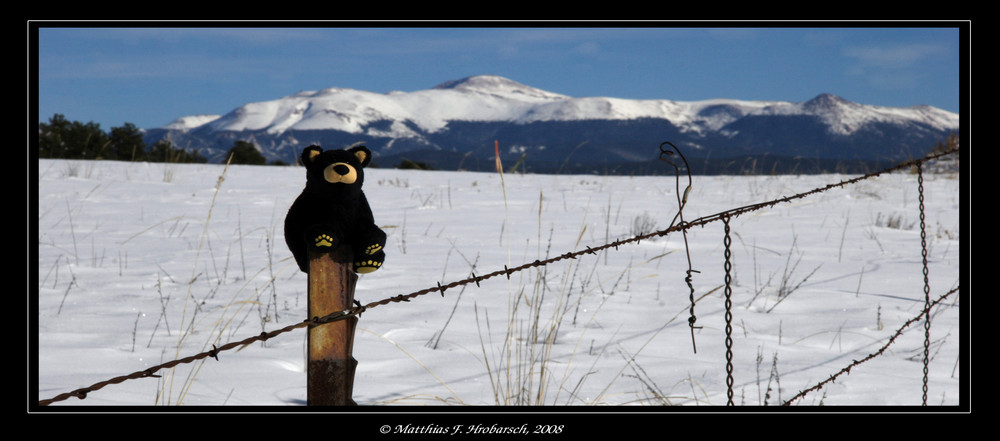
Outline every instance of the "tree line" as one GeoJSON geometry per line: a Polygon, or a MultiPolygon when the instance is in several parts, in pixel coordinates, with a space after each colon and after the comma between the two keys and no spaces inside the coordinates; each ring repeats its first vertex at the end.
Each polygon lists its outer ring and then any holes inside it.
{"type": "MultiPolygon", "coordinates": [[[[208,160],[196,152],[190,152],[182,148],[176,147],[168,139],[163,139],[150,146],[144,141],[142,130],[131,123],[126,123],[120,127],[114,127],[108,132],[103,131],[97,123],[91,122],[68,121],[62,114],[54,114],[47,123],[40,123],[38,129],[38,158],[107,160],[183,163],[204,163],[208,160]]],[[[232,157],[230,163],[239,164],[263,165],[267,163],[266,159],[252,143],[238,139],[226,155],[232,157]]]]}

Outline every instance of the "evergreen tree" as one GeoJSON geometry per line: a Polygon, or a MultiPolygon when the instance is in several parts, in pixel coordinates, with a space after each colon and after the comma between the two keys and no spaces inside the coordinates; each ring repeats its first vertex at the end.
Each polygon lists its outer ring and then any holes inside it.
{"type": "Polygon", "coordinates": [[[168,139],[162,139],[154,144],[149,150],[146,155],[147,159],[152,162],[187,163],[204,163],[208,161],[196,152],[189,152],[183,149],[175,148],[168,139]]]}
{"type": "Polygon", "coordinates": [[[232,154],[231,164],[237,164],[263,165],[266,163],[266,159],[260,152],[255,145],[247,141],[237,140],[229,151],[226,156],[227,158],[232,154]]]}
{"type": "Polygon", "coordinates": [[[104,159],[111,159],[129,161],[140,161],[145,160],[146,147],[141,130],[131,123],[126,123],[124,126],[112,128],[110,134],[110,138],[109,150],[104,159]]]}
{"type": "Polygon", "coordinates": [[[39,149],[38,153],[40,158],[87,159],[96,159],[101,157],[103,150],[107,148],[109,144],[108,136],[101,130],[99,125],[92,122],[85,124],[76,121],[70,122],[61,114],[56,114],[46,123],[40,123],[38,133],[39,149]]]}

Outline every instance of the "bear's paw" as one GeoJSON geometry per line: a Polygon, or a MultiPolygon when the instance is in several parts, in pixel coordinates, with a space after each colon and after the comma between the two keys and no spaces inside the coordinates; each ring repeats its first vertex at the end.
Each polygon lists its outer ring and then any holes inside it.
{"type": "Polygon", "coordinates": [[[359,260],[354,263],[355,272],[365,274],[373,272],[377,270],[381,267],[382,263],[378,261],[372,260],[359,260]]]}
{"type": "Polygon", "coordinates": [[[334,239],[330,236],[325,234],[319,234],[314,240],[314,246],[317,247],[327,247],[325,248],[333,247],[334,243],[334,239]]]}

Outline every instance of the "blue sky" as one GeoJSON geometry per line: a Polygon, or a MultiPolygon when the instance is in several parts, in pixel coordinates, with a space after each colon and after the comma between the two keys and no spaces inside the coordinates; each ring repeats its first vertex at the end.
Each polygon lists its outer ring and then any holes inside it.
{"type": "Polygon", "coordinates": [[[247,102],[271,100],[306,90],[342,87],[378,92],[423,90],[450,80],[481,74],[500,75],[524,84],[565,95],[691,101],[719,98],[802,102],[826,92],[863,104],[900,107],[926,104],[959,113],[962,90],[960,31],[957,27],[878,28],[850,26],[840,27],[720,28],[554,27],[344,28],[276,27],[239,28],[67,27],[39,27],[37,72],[38,118],[42,123],[58,112],[70,120],[98,123],[105,131],[131,122],[142,129],[162,126],[183,115],[224,114],[247,102]]]}

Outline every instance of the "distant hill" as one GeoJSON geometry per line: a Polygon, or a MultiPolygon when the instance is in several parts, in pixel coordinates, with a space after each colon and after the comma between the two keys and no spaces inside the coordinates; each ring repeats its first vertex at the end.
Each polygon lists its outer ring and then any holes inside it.
{"type": "Polygon", "coordinates": [[[494,170],[494,146],[497,142],[505,167],[522,160],[522,170],[541,173],[580,173],[651,174],[674,172],[657,159],[661,142],[668,141],[681,148],[695,173],[800,173],[865,171],[923,155],[949,134],[959,131],[959,115],[928,106],[893,108],[859,104],[825,93],[802,103],[718,99],[692,102],[664,100],[632,100],[604,97],[571,97],[536,89],[499,76],[473,76],[420,91],[379,93],[339,88],[302,92],[275,100],[245,104],[222,116],[202,115],[181,117],[165,127],[146,130],[148,144],[167,138],[179,147],[195,150],[213,162],[220,161],[236,140],[252,141],[268,159],[294,163],[302,148],[315,143],[331,149],[362,142],[373,151],[375,165],[390,168],[408,159],[437,169],[494,170]]]}

